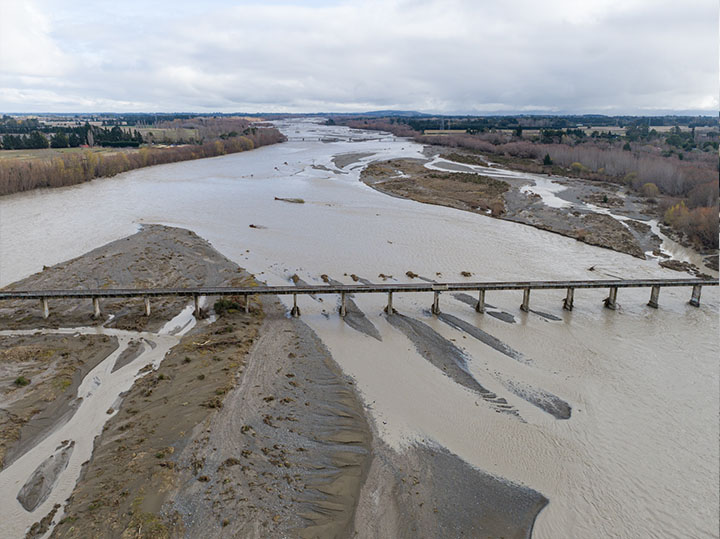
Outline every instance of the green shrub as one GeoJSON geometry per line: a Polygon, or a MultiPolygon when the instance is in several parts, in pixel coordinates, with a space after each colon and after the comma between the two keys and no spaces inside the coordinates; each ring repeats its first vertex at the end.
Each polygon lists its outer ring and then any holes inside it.
{"type": "Polygon", "coordinates": [[[657,186],[651,182],[647,182],[642,187],[642,192],[644,196],[653,198],[659,196],[659,190],[657,186]]]}
{"type": "Polygon", "coordinates": [[[243,308],[243,305],[240,305],[236,300],[228,298],[219,298],[214,304],[213,309],[217,315],[221,315],[225,313],[239,310],[243,308]]]}

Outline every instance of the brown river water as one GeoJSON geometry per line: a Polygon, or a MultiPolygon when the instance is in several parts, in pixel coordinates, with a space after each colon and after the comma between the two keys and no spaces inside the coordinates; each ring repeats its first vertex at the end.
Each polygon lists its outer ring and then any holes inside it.
{"type": "MultiPolygon", "coordinates": [[[[431,294],[396,294],[392,301],[399,312],[423,322],[464,351],[469,372],[486,388],[507,400],[518,415],[501,413],[424,359],[407,337],[381,314],[387,298],[380,295],[361,295],[354,300],[379,332],[381,341],[352,329],[337,316],[337,296],[300,297],[303,319],[315,330],[344,370],[354,378],[382,439],[398,450],[416,442],[443,446],[478,468],[496,476],[535,489],[550,500],[537,519],[532,537],[718,537],[719,296],[717,287],[705,287],[700,309],[687,305],[690,289],[662,289],[659,310],[648,308],[649,289],[619,290],[617,312],[602,308],[606,290],[576,290],[574,311],[562,311],[563,291],[533,291],[530,308],[556,316],[558,320],[520,311],[520,292],[487,293],[486,302],[514,317],[515,324],[478,313],[449,294],[441,295],[441,311],[480,328],[523,355],[520,362],[430,315],[431,294]],[[507,389],[522,386],[539,387],[570,403],[571,419],[558,420],[507,389]]],[[[370,160],[421,156],[421,146],[404,140],[298,120],[279,124],[291,141],[241,154],[147,168],[69,188],[37,191],[0,198],[0,286],[134,232],[145,222],[190,228],[227,256],[270,284],[286,284],[295,272],[308,283],[321,284],[321,273],[348,284],[352,273],[378,283],[380,273],[394,276],[389,282],[407,282],[406,270],[437,281],[574,279],[680,277],[651,260],[644,261],[529,227],[470,213],[386,196],[357,181],[361,167],[370,160]],[[338,170],[331,158],[348,153],[371,154],[338,170]],[[304,205],[277,201],[275,197],[305,199],[304,205]]]]}

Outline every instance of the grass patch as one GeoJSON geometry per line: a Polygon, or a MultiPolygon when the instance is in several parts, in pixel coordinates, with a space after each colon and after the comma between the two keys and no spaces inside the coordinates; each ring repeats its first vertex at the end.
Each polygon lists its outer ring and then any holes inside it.
{"type": "Polygon", "coordinates": [[[72,382],[71,378],[65,377],[62,377],[53,379],[53,386],[60,391],[64,391],[71,386],[72,382]]]}
{"type": "Polygon", "coordinates": [[[448,154],[440,156],[445,159],[459,163],[474,165],[486,166],[487,164],[483,159],[478,156],[473,155],[461,154],[455,152],[448,154]]]}

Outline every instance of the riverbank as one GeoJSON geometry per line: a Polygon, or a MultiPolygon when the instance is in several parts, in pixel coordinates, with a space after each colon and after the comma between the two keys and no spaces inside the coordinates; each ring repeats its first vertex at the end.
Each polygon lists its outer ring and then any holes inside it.
{"type": "Polygon", "coordinates": [[[118,347],[117,339],[108,336],[100,335],[65,336],[36,334],[24,336],[0,336],[0,470],[11,463],[39,440],[55,425],[75,409],[75,397],[80,383],[88,373],[118,347]]]}
{"type": "Polygon", "coordinates": [[[267,145],[286,141],[286,137],[276,128],[256,128],[241,136],[214,140],[200,144],[189,144],[165,147],[143,147],[135,151],[119,150],[110,151],[90,149],[71,151],[30,150],[14,153],[12,157],[0,158],[0,196],[41,188],[50,188],[74,185],[103,177],[111,177],[127,171],[150,166],[205,158],[247,151],[267,145]],[[29,160],[28,155],[38,151],[44,157],[29,160]]]}

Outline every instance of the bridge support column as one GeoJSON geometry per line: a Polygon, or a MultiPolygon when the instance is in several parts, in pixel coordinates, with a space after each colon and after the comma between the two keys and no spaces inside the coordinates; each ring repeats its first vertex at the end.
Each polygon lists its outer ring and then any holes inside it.
{"type": "Polygon", "coordinates": [[[149,317],[151,313],[150,300],[149,296],[144,298],[145,316],[149,317]]]}
{"type": "Polygon", "coordinates": [[[609,290],[609,295],[604,301],[605,307],[612,310],[616,310],[617,287],[611,287],[609,290]]]}
{"type": "Polygon", "coordinates": [[[41,303],[43,311],[43,318],[46,319],[49,317],[49,309],[48,302],[47,298],[41,298],[41,303]]]}
{"type": "Polygon", "coordinates": [[[345,292],[341,292],[341,299],[340,310],[339,312],[341,317],[345,317],[346,315],[346,294],[345,292]]]}
{"type": "Polygon", "coordinates": [[[651,291],[651,296],[649,301],[648,304],[649,307],[657,309],[658,307],[658,302],[660,290],[660,286],[652,286],[651,291]]]}
{"type": "Polygon", "coordinates": [[[245,311],[246,314],[249,314],[250,310],[250,297],[249,295],[245,295],[244,297],[245,311]]]}
{"type": "Polygon", "coordinates": [[[99,302],[99,298],[93,298],[93,318],[96,319],[100,318],[101,314],[100,306],[99,302]]]}
{"type": "Polygon", "coordinates": [[[527,312],[529,311],[530,289],[531,288],[527,288],[523,289],[523,301],[521,307],[520,307],[522,311],[527,312]]]}
{"type": "Polygon", "coordinates": [[[300,317],[300,310],[297,304],[297,294],[293,294],[293,306],[291,310],[291,315],[294,317],[300,317]]]}
{"type": "Polygon", "coordinates": [[[388,292],[388,302],[386,307],[384,310],[385,313],[389,315],[393,314],[396,312],[393,307],[392,304],[392,292],[388,292]]]}
{"type": "Polygon", "coordinates": [[[434,294],[434,298],[433,303],[431,309],[432,314],[436,315],[440,314],[439,303],[440,292],[435,290],[434,294]]]}
{"type": "Polygon", "coordinates": [[[570,311],[574,310],[573,309],[574,299],[574,288],[568,288],[567,291],[566,297],[564,300],[563,305],[563,309],[570,311]]]}
{"type": "Polygon", "coordinates": [[[479,294],[478,301],[475,307],[476,312],[480,313],[484,313],[485,309],[485,290],[479,290],[479,294]]]}
{"type": "Polygon", "coordinates": [[[196,318],[200,318],[200,310],[201,312],[200,303],[200,296],[195,295],[194,297],[193,295],[194,303],[194,311],[193,313],[196,318]]]}
{"type": "Polygon", "coordinates": [[[701,290],[702,286],[700,285],[694,285],[692,291],[692,295],[689,304],[695,307],[699,307],[700,306],[700,302],[701,290]]]}

